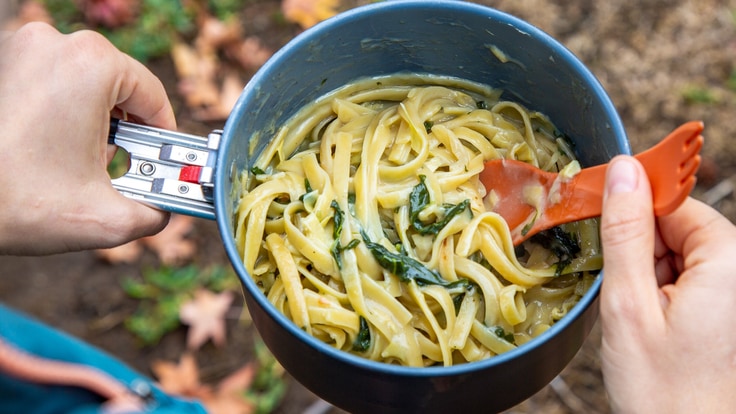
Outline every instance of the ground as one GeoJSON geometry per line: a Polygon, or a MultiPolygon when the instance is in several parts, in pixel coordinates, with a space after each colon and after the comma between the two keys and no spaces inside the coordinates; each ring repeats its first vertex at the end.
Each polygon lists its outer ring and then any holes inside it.
{"type": "MultiPolygon", "coordinates": [[[[622,116],[635,153],[648,148],[681,123],[690,120],[703,120],[706,126],[703,162],[694,196],[712,203],[732,221],[736,220],[736,201],[731,193],[736,170],[736,146],[729,142],[736,134],[736,124],[731,121],[736,105],[736,47],[735,24],[736,0],[612,0],[593,2],[586,0],[559,0],[489,1],[482,2],[525,19],[554,36],[581,58],[601,81],[622,116]]],[[[176,360],[181,355],[185,331],[179,330],[168,336],[156,347],[140,348],[122,325],[122,320],[136,305],[121,291],[119,280],[154,262],[154,257],[144,257],[140,265],[112,266],[100,261],[91,251],[44,257],[0,257],[0,300],[100,346],[147,374],[153,359],[176,360]]],[[[600,333],[597,326],[577,356],[558,378],[532,398],[509,412],[580,413],[608,413],[609,408],[601,377],[599,353],[600,333]]],[[[207,344],[197,356],[205,380],[220,378],[250,359],[254,329],[241,324],[235,315],[229,322],[228,343],[221,349],[207,344]]],[[[271,47],[278,47],[299,31],[294,26],[274,25],[270,16],[277,12],[280,2],[276,0],[252,1],[244,13],[245,30],[267,39],[271,47]]],[[[201,134],[222,126],[218,123],[202,124],[189,119],[186,108],[178,103],[173,67],[166,58],[149,65],[163,80],[174,102],[181,130],[201,134]]],[[[228,264],[214,223],[201,219],[191,237],[199,245],[196,262],[228,264]]],[[[314,403],[315,397],[292,381],[287,396],[277,413],[297,413],[314,403]]]]}

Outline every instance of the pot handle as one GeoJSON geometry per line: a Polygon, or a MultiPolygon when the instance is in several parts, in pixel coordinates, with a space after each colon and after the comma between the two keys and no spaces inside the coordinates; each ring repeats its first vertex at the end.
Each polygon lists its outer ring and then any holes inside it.
{"type": "Polygon", "coordinates": [[[214,130],[206,138],[132,123],[112,118],[110,124],[108,143],[119,146],[128,152],[130,159],[129,171],[122,176],[111,180],[113,187],[127,197],[166,211],[214,220],[215,214],[213,193],[214,187],[214,172],[222,131],[214,130]]]}

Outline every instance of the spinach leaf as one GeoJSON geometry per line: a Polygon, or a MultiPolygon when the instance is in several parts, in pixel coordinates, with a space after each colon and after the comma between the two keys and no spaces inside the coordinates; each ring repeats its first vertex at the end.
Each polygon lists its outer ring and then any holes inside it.
{"type": "Polygon", "coordinates": [[[353,350],[359,352],[363,352],[367,351],[370,347],[371,342],[370,331],[368,324],[366,320],[363,316],[359,316],[360,324],[360,328],[357,336],[353,344],[353,350]]]}
{"type": "Polygon", "coordinates": [[[435,235],[443,228],[457,215],[461,213],[469,207],[470,201],[466,200],[458,204],[454,205],[448,204],[445,215],[443,219],[430,224],[425,224],[419,219],[419,215],[431,202],[428,189],[425,182],[427,176],[419,175],[420,183],[411,190],[409,201],[410,201],[409,210],[411,225],[416,231],[423,235],[435,235]]]}
{"type": "Polygon", "coordinates": [[[338,269],[342,269],[342,260],[341,253],[346,250],[354,248],[361,242],[356,239],[351,240],[347,245],[343,246],[340,243],[340,238],[343,227],[344,219],[344,214],[336,200],[331,201],[331,207],[335,210],[335,214],[333,218],[333,236],[334,240],[330,248],[330,252],[336,262],[338,269]]]}
{"type": "Polygon", "coordinates": [[[515,344],[515,338],[513,333],[512,332],[508,333],[501,327],[500,326],[496,326],[491,328],[492,332],[498,337],[512,344],[515,344]]]}
{"type": "Polygon", "coordinates": [[[333,239],[339,240],[341,234],[344,221],[344,214],[336,200],[333,200],[329,206],[335,210],[333,221],[334,221],[333,226],[333,239]]]}
{"type": "Polygon", "coordinates": [[[390,252],[381,244],[370,241],[365,233],[362,233],[363,240],[373,256],[382,267],[398,277],[403,282],[408,283],[414,280],[419,286],[430,285],[439,285],[447,288],[466,287],[470,284],[467,279],[461,279],[455,282],[449,282],[442,278],[440,274],[427,268],[420,262],[408,256],[390,252]]]}
{"type": "Polygon", "coordinates": [[[433,126],[433,122],[432,122],[428,120],[426,121],[425,121],[423,125],[424,125],[425,129],[428,134],[430,133],[433,126]]]}
{"type": "Polygon", "coordinates": [[[557,257],[556,270],[555,276],[560,276],[565,267],[571,263],[576,254],[581,251],[578,240],[571,234],[564,231],[562,227],[558,226],[538,233],[531,237],[530,241],[540,244],[545,248],[552,251],[557,257]]]}

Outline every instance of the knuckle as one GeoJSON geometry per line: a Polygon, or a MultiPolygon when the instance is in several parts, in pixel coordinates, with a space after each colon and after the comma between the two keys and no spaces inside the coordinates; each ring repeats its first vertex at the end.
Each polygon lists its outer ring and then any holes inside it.
{"type": "Polygon", "coordinates": [[[13,36],[16,43],[20,49],[30,49],[34,44],[47,42],[49,38],[55,35],[61,35],[53,27],[46,23],[42,22],[31,22],[24,25],[14,32],[13,36]]]}
{"type": "Polygon", "coordinates": [[[615,246],[624,244],[629,242],[633,239],[641,238],[646,236],[653,230],[647,220],[642,217],[632,213],[628,214],[603,215],[601,222],[601,240],[604,246],[615,246]]]}
{"type": "Polygon", "coordinates": [[[75,51],[75,55],[86,59],[95,58],[99,59],[109,54],[113,46],[104,36],[96,32],[88,30],[83,30],[69,34],[69,47],[75,51]]]}

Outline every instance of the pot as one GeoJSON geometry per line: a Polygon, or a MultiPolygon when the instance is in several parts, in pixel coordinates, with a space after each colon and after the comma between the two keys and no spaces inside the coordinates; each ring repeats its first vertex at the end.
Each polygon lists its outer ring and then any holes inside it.
{"type": "Polygon", "coordinates": [[[280,126],[306,104],[333,90],[359,78],[410,72],[458,77],[503,89],[504,97],[546,114],[574,143],[578,158],[583,166],[604,163],[617,154],[631,152],[621,120],[607,94],[591,72],[572,53],[548,35],[524,21],[491,8],[459,1],[408,0],[377,3],[347,11],[302,33],[274,55],[247,84],[224,127],[204,138],[116,121],[111,130],[112,140],[131,154],[131,170],[113,183],[124,194],[167,210],[207,218],[215,218],[229,258],[244,287],[246,302],[258,332],[276,358],[294,378],[329,403],[353,413],[464,412],[500,412],[526,399],[548,384],[574,357],[597,319],[600,277],[569,314],[542,335],[512,351],[482,361],[448,367],[411,368],[375,362],[342,352],[308,335],[271,306],[246,271],[233,241],[233,211],[240,192],[239,173],[249,167],[280,126]]]}

